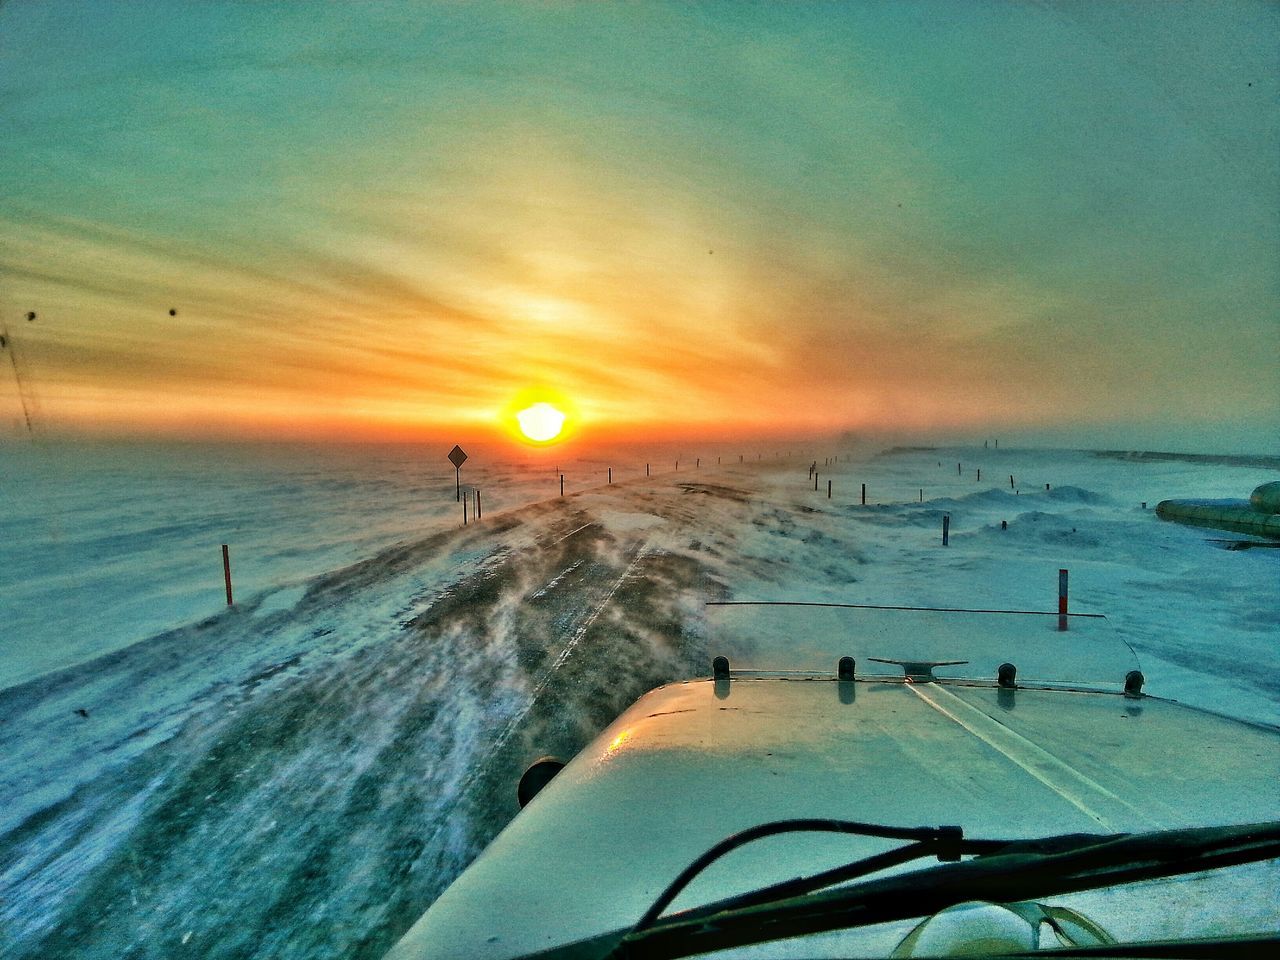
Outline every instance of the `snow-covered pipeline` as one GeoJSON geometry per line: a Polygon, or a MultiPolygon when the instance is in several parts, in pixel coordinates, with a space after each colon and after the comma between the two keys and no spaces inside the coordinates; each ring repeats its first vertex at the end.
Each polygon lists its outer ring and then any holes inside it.
{"type": "Polygon", "coordinates": [[[1193,499],[1160,501],[1155,511],[1162,519],[1202,526],[1280,539],[1280,481],[1272,481],[1255,487],[1248,501],[1235,499],[1193,499]]]}

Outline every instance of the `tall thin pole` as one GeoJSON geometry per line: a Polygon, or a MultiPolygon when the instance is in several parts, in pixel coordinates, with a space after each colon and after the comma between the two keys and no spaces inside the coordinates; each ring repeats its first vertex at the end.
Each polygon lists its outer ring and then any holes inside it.
{"type": "Polygon", "coordinates": [[[20,404],[23,411],[25,424],[29,435],[34,435],[24,387],[16,358],[16,351],[11,337],[8,331],[7,325],[0,325],[0,350],[7,347],[9,354],[17,388],[20,404]]]}

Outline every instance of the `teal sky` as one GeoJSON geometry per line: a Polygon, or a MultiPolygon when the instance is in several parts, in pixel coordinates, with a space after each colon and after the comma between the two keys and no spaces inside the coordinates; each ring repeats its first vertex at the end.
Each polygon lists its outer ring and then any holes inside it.
{"type": "Polygon", "coordinates": [[[413,436],[455,426],[495,427],[524,390],[561,397],[586,433],[888,431],[1275,452],[1280,422],[1280,5],[1239,3],[952,3],[602,5],[9,3],[0,6],[0,224],[0,311],[15,354],[0,372],[0,418],[15,437],[27,406],[36,431],[98,430],[189,435],[413,436]]]}

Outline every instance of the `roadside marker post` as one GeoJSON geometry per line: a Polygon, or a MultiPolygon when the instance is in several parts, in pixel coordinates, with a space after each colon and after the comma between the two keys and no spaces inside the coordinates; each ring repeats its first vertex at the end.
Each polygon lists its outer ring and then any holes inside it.
{"type": "Polygon", "coordinates": [[[226,602],[228,606],[233,605],[232,583],[231,576],[229,558],[229,548],[227,544],[221,544],[224,573],[224,577],[226,597],[226,602]]]}

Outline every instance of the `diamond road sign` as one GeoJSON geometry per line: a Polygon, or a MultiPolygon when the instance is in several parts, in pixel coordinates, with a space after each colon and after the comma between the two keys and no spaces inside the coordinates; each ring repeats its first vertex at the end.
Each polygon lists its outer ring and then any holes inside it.
{"type": "Polygon", "coordinates": [[[448,459],[452,462],[455,468],[460,468],[467,458],[467,455],[460,446],[455,445],[448,455],[448,459]]]}

